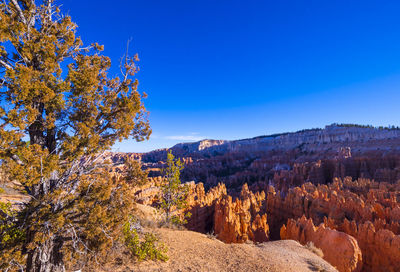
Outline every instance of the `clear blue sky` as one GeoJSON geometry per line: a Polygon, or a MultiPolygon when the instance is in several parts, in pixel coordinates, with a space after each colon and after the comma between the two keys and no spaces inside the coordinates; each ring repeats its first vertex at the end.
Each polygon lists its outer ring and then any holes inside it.
{"type": "Polygon", "coordinates": [[[125,52],[127,39],[132,38],[130,51],[139,53],[141,71],[138,76],[141,90],[147,92],[149,96],[145,103],[149,111],[153,135],[150,141],[139,143],[126,141],[115,146],[117,150],[138,152],[171,146],[178,142],[196,140],[204,138],[225,139],[235,139],[322,126],[335,122],[380,125],[400,125],[400,1],[293,1],[185,0],[177,1],[131,0],[97,1],[58,0],[64,12],[68,12],[79,26],[78,33],[85,43],[98,42],[105,45],[105,54],[110,56],[114,65],[113,72],[117,73],[119,60],[125,52]]]}

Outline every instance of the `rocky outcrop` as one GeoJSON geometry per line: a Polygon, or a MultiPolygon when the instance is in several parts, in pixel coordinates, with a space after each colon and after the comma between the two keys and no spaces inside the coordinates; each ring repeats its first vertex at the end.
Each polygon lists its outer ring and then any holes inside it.
{"type": "Polygon", "coordinates": [[[221,184],[205,193],[203,183],[193,185],[188,198],[188,210],[192,215],[188,220],[186,226],[188,229],[204,233],[214,233],[220,240],[230,243],[238,243],[250,240],[261,242],[269,240],[269,229],[265,207],[265,193],[252,193],[248,188],[247,184],[243,185],[240,197],[233,200],[232,196],[227,195],[225,184],[221,184]]]}
{"type": "Polygon", "coordinates": [[[335,179],[332,184],[315,186],[309,183],[304,184],[300,187],[291,188],[285,195],[271,187],[267,195],[268,222],[271,229],[271,236],[276,239],[277,232],[284,222],[291,218],[296,220],[304,216],[311,218],[313,223],[318,225],[322,223],[326,226],[350,235],[356,239],[362,252],[363,258],[363,271],[399,271],[400,248],[399,244],[400,234],[399,221],[400,198],[399,189],[400,183],[393,184],[376,182],[366,179],[360,179],[356,181],[347,178],[343,180],[335,179]]]}
{"type": "Polygon", "coordinates": [[[400,235],[396,235],[391,231],[387,229],[381,228],[381,225],[368,221],[359,225],[354,221],[345,220],[341,225],[332,224],[332,220],[327,220],[326,224],[339,230],[347,233],[356,239],[363,253],[364,268],[363,271],[389,271],[391,272],[400,271],[400,235]]]}
{"type": "Polygon", "coordinates": [[[173,149],[177,150],[181,149],[181,152],[197,152],[204,151],[208,149],[218,150],[218,147],[227,143],[229,141],[221,140],[213,140],[205,139],[207,140],[202,140],[197,142],[191,143],[181,143],[174,146],[173,149]]]}
{"type": "Polygon", "coordinates": [[[265,213],[263,213],[263,203],[265,199],[265,195],[264,192],[254,194],[248,190],[247,184],[245,184],[242,189],[241,196],[233,201],[231,196],[225,196],[221,199],[217,201],[215,208],[214,221],[214,232],[220,240],[230,243],[238,243],[250,240],[260,242],[269,241],[269,227],[267,223],[267,217],[265,213]]]}
{"type": "MultiPolygon", "coordinates": [[[[354,179],[364,178],[373,179],[379,182],[396,183],[400,178],[400,150],[392,149],[388,151],[380,150],[377,145],[375,150],[365,152],[361,149],[352,150],[351,154],[343,154],[343,148],[346,152],[346,147],[335,146],[330,150],[305,151],[301,148],[296,148],[292,150],[281,150],[227,153],[220,155],[192,158],[183,171],[182,178],[186,181],[192,180],[204,183],[206,188],[215,187],[219,181],[226,184],[229,193],[233,195],[240,193],[241,186],[246,182],[252,190],[268,190],[266,186],[270,184],[280,191],[286,191],[290,188],[309,182],[316,184],[326,184],[331,183],[334,177],[344,178],[348,175],[354,179]]],[[[400,147],[400,139],[396,145],[400,147]]],[[[393,146],[389,143],[388,147],[393,146]]]]}
{"type": "MultiPolygon", "coordinates": [[[[372,169],[382,167],[393,167],[397,162],[391,159],[373,162],[371,158],[367,160],[357,160],[352,157],[336,165],[321,160],[314,163],[296,163],[293,168],[284,163],[276,164],[273,168],[276,172],[272,183],[267,186],[265,181],[253,182],[250,190],[246,183],[240,193],[228,195],[226,184],[220,184],[206,192],[203,184],[192,184],[188,200],[189,210],[192,214],[187,225],[189,229],[205,233],[214,232],[220,240],[227,242],[243,242],[250,240],[260,242],[272,239],[280,239],[280,228],[290,219],[299,220],[303,215],[312,220],[313,224],[319,225],[348,234],[357,240],[363,255],[363,271],[396,271],[400,269],[398,265],[399,261],[400,209],[400,182],[394,183],[391,176],[388,182],[377,182],[371,179],[361,178],[353,181],[350,177],[342,179],[334,177],[332,183],[316,185],[305,181],[311,179],[322,181],[339,173],[347,173],[347,165],[357,165],[356,170],[359,174],[372,169]],[[282,191],[278,189],[275,183],[281,184],[282,191]],[[251,191],[260,191],[255,194],[251,191]]],[[[162,177],[151,177],[149,183],[136,191],[135,195],[138,202],[150,205],[157,202],[158,184],[162,181],[162,177]]],[[[231,165],[238,168],[244,162],[233,156],[230,160],[215,160],[215,166],[220,167],[231,165]]],[[[250,165],[256,173],[258,168],[268,169],[270,161],[254,160],[250,165]]],[[[232,179],[227,187],[243,179],[250,181],[251,172],[245,172],[242,177],[236,180],[232,179]]],[[[122,168],[115,167],[116,176],[123,172],[122,168]]],[[[189,159],[185,162],[189,165],[198,163],[189,159]]]]}
{"type": "Polygon", "coordinates": [[[324,217],[329,218],[338,224],[342,222],[346,219],[355,221],[361,223],[368,221],[374,222],[380,220],[379,224],[396,231],[398,235],[399,211],[398,192],[385,192],[382,188],[393,188],[389,190],[395,190],[398,185],[379,183],[366,179],[362,179],[352,182],[350,177],[343,180],[335,178],[333,183],[328,185],[314,185],[310,183],[306,183],[299,187],[291,188],[286,195],[270,186],[267,195],[267,209],[270,220],[269,221],[270,226],[275,234],[279,231],[280,226],[285,223],[287,219],[291,218],[298,219],[304,214],[307,218],[312,218],[316,224],[324,223],[324,217]],[[380,185],[380,189],[373,189],[378,187],[380,185]]]}
{"type": "Polygon", "coordinates": [[[303,216],[297,220],[289,219],[286,226],[282,226],[280,233],[282,239],[291,239],[299,241],[303,246],[309,242],[313,242],[314,245],[322,250],[324,255],[323,258],[338,269],[341,272],[361,271],[362,265],[362,253],[355,238],[343,232],[338,231],[325,227],[324,223],[315,227],[311,219],[307,219],[303,216]]]}
{"type": "MultiPolygon", "coordinates": [[[[277,191],[270,185],[266,195],[263,191],[253,193],[246,184],[242,188],[241,193],[236,197],[228,196],[225,184],[219,184],[206,193],[203,184],[190,184],[190,193],[188,198],[189,210],[192,214],[188,221],[187,228],[204,233],[214,233],[222,241],[232,243],[238,243],[250,240],[258,242],[277,239],[289,236],[281,232],[282,226],[286,224],[286,233],[292,238],[304,243],[312,240],[316,246],[322,249],[328,261],[334,264],[336,257],[329,257],[328,248],[324,248],[323,244],[328,243],[324,240],[318,241],[315,237],[335,237],[333,239],[344,239],[329,233],[334,230],[354,237],[362,253],[363,271],[399,271],[400,257],[400,182],[393,184],[364,179],[354,180],[347,178],[343,180],[335,178],[331,184],[325,185],[317,185],[306,183],[298,187],[290,188],[287,192],[277,191]],[[301,233],[317,233],[313,239],[306,239],[301,233]],[[304,227],[313,231],[305,232],[304,227]],[[302,219],[303,215],[310,220],[302,219]],[[300,234],[293,234],[298,230],[300,234]]],[[[135,193],[139,199],[147,199],[150,203],[154,192],[151,186],[135,193]]],[[[341,254],[348,254],[347,249],[335,246],[336,251],[341,254]]],[[[354,244],[352,239],[345,239],[346,243],[354,244]]],[[[359,266],[351,266],[349,260],[346,264],[355,269],[359,266]]],[[[357,257],[358,262],[362,259],[357,257]]]]}
{"type": "Polygon", "coordinates": [[[205,192],[204,187],[202,183],[192,184],[188,197],[187,203],[189,207],[187,211],[191,212],[191,217],[187,219],[186,228],[199,232],[205,233],[209,233],[213,231],[214,223],[215,203],[222,198],[227,195],[226,188],[224,184],[219,184],[215,187],[211,189],[206,193],[205,192]]]}

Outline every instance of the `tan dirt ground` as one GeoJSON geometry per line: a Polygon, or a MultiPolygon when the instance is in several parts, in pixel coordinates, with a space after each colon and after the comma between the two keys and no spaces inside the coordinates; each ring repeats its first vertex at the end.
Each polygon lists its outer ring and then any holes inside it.
{"type": "Polygon", "coordinates": [[[256,245],[252,244],[226,244],[214,238],[203,234],[190,231],[174,230],[163,228],[152,230],[158,233],[162,241],[167,245],[169,249],[168,253],[170,260],[166,262],[160,262],[146,261],[135,265],[111,267],[103,270],[116,272],[129,271],[164,271],[168,272],[183,271],[208,271],[212,272],[225,271],[274,271],[278,272],[285,271],[292,272],[315,271],[324,271],[328,272],[337,270],[324,260],[301,245],[297,242],[290,240],[268,242],[256,245]]]}

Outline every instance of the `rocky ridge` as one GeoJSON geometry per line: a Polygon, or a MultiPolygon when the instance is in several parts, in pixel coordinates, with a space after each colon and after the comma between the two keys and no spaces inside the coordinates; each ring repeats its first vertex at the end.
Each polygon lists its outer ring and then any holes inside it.
{"type": "Polygon", "coordinates": [[[400,179],[400,130],[357,126],[337,125],[332,125],[322,129],[314,129],[291,133],[257,137],[250,139],[232,141],[214,140],[205,140],[193,143],[186,143],[178,144],[169,149],[162,149],[146,153],[131,153],[130,156],[137,157],[150,172],[151,178],[160,175],[158,169],[162,167],[169,150],[176,156],[181,158],[185,163],[185,168],[182,173],[182,179],[186,182],[193,181],[203,183],[206,189],[217,186],[221,182],[225,184],[230,195],[239,196],[243,184],[247,183],[252,191],[267,190],[267,185],[272,185],[280,191],[286,191],[292,187],[299,186],[307,182],[315,184],[326,184],[331,182],[334,177],[343,178],[350,175],[353,179],[366,178],[378,181],[393,183],[400,179]]]}
{"type": "Polygon", "coordinates": [[[283,149],[290,150],[302,145],[306,146],[309,150],[318,149],[316,150],[329,149],[331,144],[335,144],[340,143],[350,147],[354,146],[361,147],[365,149],[373,149],[376,147],[367,144],[376,143],[385,140],[389,141],[400,137],[400,129],[394,129],[354,126],[332,124],[322,129],[311,129],[290,133],[284,133],[266,136],[261,136],[248,139],[228,141],[220,140],[204,140],[192,143],[184,143],[178,144],[171,148],[173,150],[190,153],[196,152],[201,153],[219,153],[243,151],[249,152],[270,150],[275,149],[283,149]]]}

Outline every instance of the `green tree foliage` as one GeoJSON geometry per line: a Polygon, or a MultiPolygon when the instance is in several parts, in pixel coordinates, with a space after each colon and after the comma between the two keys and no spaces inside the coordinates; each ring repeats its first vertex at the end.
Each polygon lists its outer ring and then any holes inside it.
{"type": "Polygon", "coordinates": [[[124,225],[123,227],[124,241],[126,246],[135,257],[139,260],[146,260],[144,259],[168,261],[168,259],[166,246],[162,243],[160,243],[158,238],[152,233],[146,232],[140,240],[138,228],[134,228],[137,222],[132,216],[124,225]]]}
{"type": "Polygon", "coordinates": [[[0,264],[3,270],[9,269],[31,271],[64,271],[66,264],[79,268],[94,260],[98,260],[113,244],[133,204],[129,186],[124,182],[117,184],[111,179],[100,155],[102,151],[109,149],[116,141],[131,137],[139,141],[147,139],[151,132],[148,122],[147,113],[142,101],[145,95],[138,92],[138,81],[133,78],[138,71],[137,63],[138,57],[125,56],[121,64],[121,77],[110,77],[108,72],[111,66],[111,60],[102,54],[103,47],[97,44],[84,47],[81,39],[76,34],[76,26],[69,16],[64,16],[51,0],[5,0],[0,3],[0,156],[2,169],[11,180],[16,180],[20,185],[19,189],[31,197],[31,201],[18,211],[11,211],[9,207],[2,206],[1,217],[0,264]]]}
{"type": "MultiPolygon", "coordinates": [[[[162,171],[164,177],[164,181],[161,187],[161,209],[165,212],[166,222],[168,223],[172,222],[173,223],[182,224],[186,223],[185,218],[182,219],[181,216],[173,212],[186,208],[187,203],[186,199],[188,194],[189,188],[187,185],[182,185],[180,178],[181,171],[183,170],[184,166],[180,159],[175,159],[174,155],[170,151],[167,155],[167,159],[166,166],[162,171]]],[[[189,217],[192,214],[188,213],[183,217],[189,217]]]]}
{"type": "Polygon", "coordinates": [[[0,202],[0,245],[2,245],[1,252],[2,258],[8,260],[8,263],[0,263],[0,269],[3,271],[9,267],[13,265],[19,268],[23,268],[19,262],[22,257],[22,242],[25,238],[25,233],[21,230],[13,219],[17,216],[16,211],[12,207],[10,203],[4,203],[0,202]]]}
{"type": "Polygon", "coordinates": [[[145,185],[148,181],[148,171],[141,170],[141,166],[139,162],[133,158],[127,156],[124,163],[125,167],[125,171],[124,178],[127,183],[133,186],[140,186],[145,185]]]}

